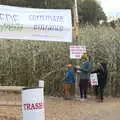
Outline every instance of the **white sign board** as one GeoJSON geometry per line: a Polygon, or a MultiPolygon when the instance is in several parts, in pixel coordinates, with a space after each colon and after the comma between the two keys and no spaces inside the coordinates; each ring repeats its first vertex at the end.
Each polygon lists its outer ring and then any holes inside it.
{"type": "Polygon", "coordinates": [[[90,79],[92,87],[93,86],[98,85],[98,82],[97,73],[92,73],[94,74],[90,74],[90,79]]]}
{"type": "Polygon", "coordinates": [[[22,92],[22,108],[23,116],[23,120],[45,120],[45,114],[44,103],[43,88],[35,88],[31,89],[23,89],[22,92]]]}
{"type": "Polygon", "coordinates": [[[44,81],[43,80],[39,80],[38,87],[43,88],[44,88],[44,81]]]}
{"type": "Polygon", "coordinates": [[[73,46],[70,46],[70,58],[73,59],[80,59],[83,54],[86,53],[86,46],[75,45],[71,45],[73,46]]]}
{"type": "Polygon", "coordinates": [[[16,7],[0,5],[0,38],[7,39],[19,39],[36,40],[51,41],[70,42],[72,41],[72,25],[71,10],[67,9],[38,9],[28,8],[16,7]]]}

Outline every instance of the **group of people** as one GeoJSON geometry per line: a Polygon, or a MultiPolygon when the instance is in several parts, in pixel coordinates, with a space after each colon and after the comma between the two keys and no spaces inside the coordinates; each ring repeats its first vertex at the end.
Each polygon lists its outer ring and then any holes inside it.
{"type": "Polygon", "coordinates": [[[79,85],[80,95],[80,100],[83,101],[87,99],[87,95],[88,85],[90,82],[90,74],[95,73],[97,74],[98,81],[98,85],[93,86],[95,93],[96,99],[101,102],[103,102],[103,97],[104,89],[106,85],[107,79],[107,66],[105,62],[101,62],[97,63],[95,68],[93,68],[92,62],[90,56],[89,58],[86,53],[82,55],[81,59],[81,63],[79,68],[73,67],[72,64],[70,64],[66,65],[67,71],[66,69],[64,82],[63,86],[64,94],[64,99],[67,100],[71,99],[71,89],[73,89],[75,85],[75,75],[77,71],[80,75],[79,85]]]}

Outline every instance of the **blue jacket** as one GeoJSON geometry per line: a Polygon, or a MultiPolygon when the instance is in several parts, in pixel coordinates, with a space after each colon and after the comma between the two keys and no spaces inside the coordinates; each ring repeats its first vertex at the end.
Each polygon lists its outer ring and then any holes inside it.
{"type": "Polygon", "coordinates": [[[92,69],[91,62],[88,60],[87,60],[83,62],[82,63],[80,66],[80,79],[88,79],[89,81],[91,70],[92,69]]]}
{"type": "Polygon", "coordinates": [[[74,72],[72,68],[71,70],[70,68],[66,70],[65,75],[64,83],[71,84],[75,82],[74,72]]]}

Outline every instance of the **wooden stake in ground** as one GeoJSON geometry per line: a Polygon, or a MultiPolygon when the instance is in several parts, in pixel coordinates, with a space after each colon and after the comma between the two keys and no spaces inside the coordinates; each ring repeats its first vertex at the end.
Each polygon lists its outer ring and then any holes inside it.
{"type": "MultiPolygon", "coordinates": [[[[75,40],[73,41],[74,45],[78,45],[79,32],[79,28],[78,17],[78,11],[77,4],[77,0],[74,0],[74,26],[75,36],[75,40]]],[[[75,88],[75,98],[77,98],[77,95],[78,91],[77,93],[78,89],[78,76],[76,72],[75,88]]],[[[79,65],[79,60],[76,60],[76,64],[79,65]]]]}

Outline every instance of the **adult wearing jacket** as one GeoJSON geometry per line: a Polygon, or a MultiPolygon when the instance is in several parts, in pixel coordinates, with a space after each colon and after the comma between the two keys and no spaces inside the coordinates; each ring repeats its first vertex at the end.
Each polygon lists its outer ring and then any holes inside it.
{"type": "Polygon", "coordinates": [[[87,99],[87,92],[88,86],[88,82],[90,79],[91,66],[92,68],[91,63],[89,60],[87,54],[85,54],[80,58],[82,59],[82,63],[80,65],[80,80],[79,84],[80,92],[80,96],[82,101],[85,99],[87,99]]]}
{"type": "Polygon", "coordinates": [[[70,64],[66,65],[67,69],[65,73],[65,77],[63,86],[64,92],[64,98],[66,99],[70,99],[71,95],[71,92],[72,86],[75,82],[74,71],[72,68],[72,66],[73,65],[70,64]]]}
{"type": "Polygon", "coordinates": [[[107,74],[108,70],[107,72],[107,66],[105,62],[101,62],[103,63],[98,63],[97,65],[97,69],[91,73],[95,72],[93,73],[97,73],[98,81],[98,85],[94,87],[95,91],[96,99],[100,101],[101,102],[103,102],[104,96],[103,98],[104,94],[103,96],[104,92],[104,89],[106,85],[107,81],[107,74]]]}

